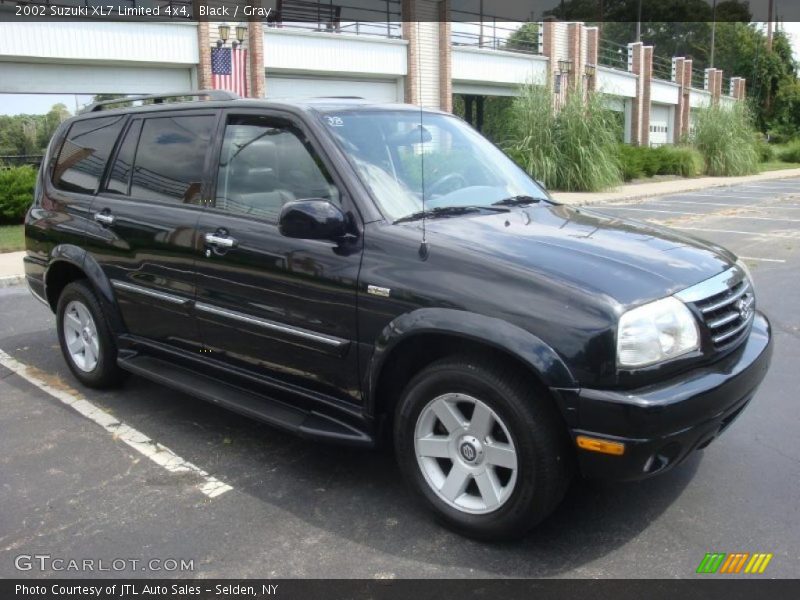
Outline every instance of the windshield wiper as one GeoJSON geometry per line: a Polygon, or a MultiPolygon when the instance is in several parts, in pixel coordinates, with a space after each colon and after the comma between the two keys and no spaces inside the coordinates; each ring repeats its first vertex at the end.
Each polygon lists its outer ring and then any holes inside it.
{"type": "Polygon", "coordinates": [[[494,206],[519,206],[536,203],[538,203],[543,199],[525,195],[517,195],[497,201],[491,204],[494,206]]]}
{"type": "Polygon", "coordinates": [[[425,218],[435,218],[460,215],[488,210],[495,212],[502,210],[491,206],[479,206],[472,205],[468,206],[452,206],[438,207],[423,211],[419,211],[400,218],[393,222],[398,223],[419,220],[425,218]]]}

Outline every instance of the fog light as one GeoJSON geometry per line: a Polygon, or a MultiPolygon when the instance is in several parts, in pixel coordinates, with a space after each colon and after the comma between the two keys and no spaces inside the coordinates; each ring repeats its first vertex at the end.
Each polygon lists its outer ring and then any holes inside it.
{"type": "Polygon", "coordinates": [[[576,442],[579,448],[590,451],[619,456],[624,454],[625,446],[622,442],[617,442],[581,435],[577,435],[576,442]]]}

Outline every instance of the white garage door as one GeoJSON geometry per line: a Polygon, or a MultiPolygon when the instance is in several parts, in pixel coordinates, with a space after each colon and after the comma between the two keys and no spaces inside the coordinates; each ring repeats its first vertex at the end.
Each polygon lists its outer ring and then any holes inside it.
{"type": "Polygon", "coordinates": [[[402,101],[402,89],[395,80],[361,80],[341,78],[278,77],[267,74],[266,79],[266,95],[271,98],[294,97],[354,96],[377,102],[395,102],[402,101]]]}
{"type": "Polygon", "coordinates": [[[670,122],[670,116],[671,112],[669,106],[663,105],[652,104],[651,109],[650,132],[650,144],[653,146],[658,146],[673,142],[669,135],[671,131],[670,122]]]}
{"type": "Polygon", "coordinates": [[[193,89],[191,69],[152,67],[131,67],[104,65],[72,64],[17,63],[0,61],[0,93],[46,93],[79,94],[118,93],[132,94],[157,93],[165,93],[193,89]]]}

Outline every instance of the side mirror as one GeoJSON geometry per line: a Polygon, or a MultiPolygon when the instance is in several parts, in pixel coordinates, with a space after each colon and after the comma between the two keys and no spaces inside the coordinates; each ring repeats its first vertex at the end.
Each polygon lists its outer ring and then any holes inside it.
{"type": "Polygon", "coordinates": [[[286,202],[282,208],[279,219],[279,230],[282,235],[291,238],[323,240],[336,240],[344,236],[347,230],[347,218],[341,209],[327,200],[316,198],[286,202]]]}

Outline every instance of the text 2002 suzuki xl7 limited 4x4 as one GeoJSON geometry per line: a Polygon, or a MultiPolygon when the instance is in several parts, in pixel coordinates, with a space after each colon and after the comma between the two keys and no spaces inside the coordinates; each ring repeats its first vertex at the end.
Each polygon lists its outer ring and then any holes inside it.
{"type": "Polygon", "coordinates": [[[442,520],[460,532],[486,540],[521,535],[555,509],[573,475],[632,480],[662,473],[714,439],[744,410],[765,375],[771,356],[770,325],[757,308],[752,281],[744,265],[723,248],[671,230],[559,204],[499,150],[455,116],[404,105],[376,105],[346,98],[286,102],[238,99],[223,92],[199,92],[198,100],[119,108],[105,102],[62,124],[49,146],[26,223],[26,277],[32,292],[55,312],[61,350],[76,379],[91,387],[115,386],[129,371],[315,440],[367,446],[391,439],[406,480],[442,520]]]}

